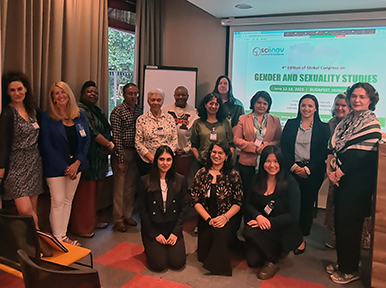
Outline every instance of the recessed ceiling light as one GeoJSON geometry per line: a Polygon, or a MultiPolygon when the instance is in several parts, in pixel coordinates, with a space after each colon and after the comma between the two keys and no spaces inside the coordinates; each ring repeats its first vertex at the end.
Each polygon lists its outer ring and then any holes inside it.
{"type": "Polygon", "coordinates": [[[236,5],[235,4],[235,8],[242,9],[249,9],[253,8],[253,6],[249,4],[241,3],[236,5]]]}

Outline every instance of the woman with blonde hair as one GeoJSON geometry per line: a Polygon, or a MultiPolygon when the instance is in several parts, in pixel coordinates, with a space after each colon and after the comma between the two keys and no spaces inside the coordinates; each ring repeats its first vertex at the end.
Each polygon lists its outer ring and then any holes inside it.
{"type": "Polygon", "coordinates": [[[50,89],[48,97],[48,111],[43,112],[41,118],[41,140],[43,163],[43,174],[47,179],[48,184],[51,196],[51,201],[50,222],[53,235],[61,241],[78,246],[81,245],[75,240],[71,240],[66,236],[68,223],[71,211],[72,202],[82,171],[88,168],[87,155],[90,139],[86,117],[84,111],[78,108],[73,92],[67,83],[60,81],[53,84],[50,89]]]}

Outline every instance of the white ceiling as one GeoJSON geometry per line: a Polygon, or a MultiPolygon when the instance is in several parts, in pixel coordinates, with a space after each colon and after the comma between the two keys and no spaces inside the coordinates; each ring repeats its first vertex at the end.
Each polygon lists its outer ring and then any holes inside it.
{"type": "Polygon", "coordinates": [[[218,18],[222,18],[246,16],[251,16],[275,14],[292,13],[311,12],[332,11],[353,10],[381,8],[386,8],[386,0],[253,0],[186,0],[218,18]],[[253,9],[243,10],[235,8],[235,5],[240,3],[252,5],[253,9]]]}

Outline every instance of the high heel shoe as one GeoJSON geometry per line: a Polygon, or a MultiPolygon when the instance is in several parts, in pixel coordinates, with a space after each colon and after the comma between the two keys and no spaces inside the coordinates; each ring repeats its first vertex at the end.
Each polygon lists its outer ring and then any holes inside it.
{"type": "Polygon", "coordinates": [[[306,248],[306,242],[304,242],[304,248],[302,249],[297,248],[293,250],[294,255],[299,255],[304,253],[306,248]]]}

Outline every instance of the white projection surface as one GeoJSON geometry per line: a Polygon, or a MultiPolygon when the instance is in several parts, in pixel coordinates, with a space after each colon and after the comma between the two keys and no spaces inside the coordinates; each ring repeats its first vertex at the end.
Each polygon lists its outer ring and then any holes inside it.
{"type": "Polygon", "coordinates": [[[230,69],[234,95],[243,102],[245,109],[249,110],[249,100],[257,90],[267,90],[273,98],[271,113],[280,118],[283,125],[288,118],[296,117],[298,104],[298,98],[307,93],[314,94],[319,100],[321,117],[326,122],[331,116],[331,110],[334,97],[339,93],[345,91],[347,87],[357,82],[370,82],[380,94],[380,99],[375,112],[381,123],[382,131],[385,131],[386,105],[386,27],[341,27],[337,28],[300,29],[292,30],[271,30],[261,31],[253,30],[235,31],[231,30],[231,62],[230,69]]]}

